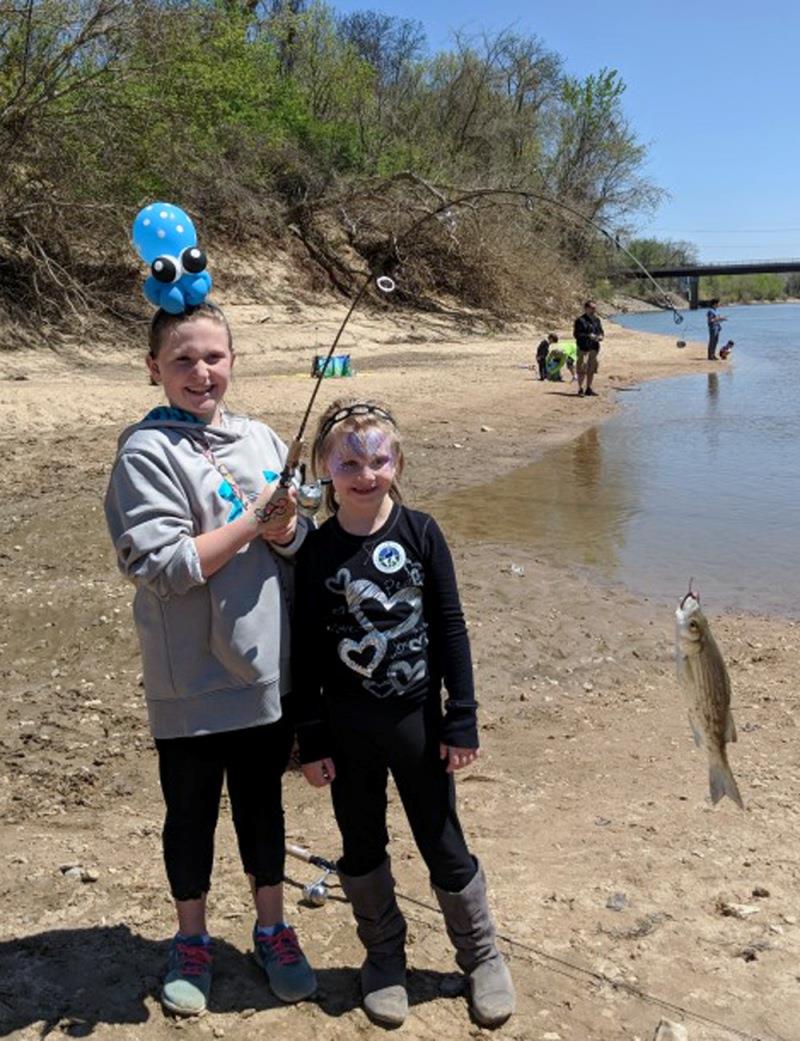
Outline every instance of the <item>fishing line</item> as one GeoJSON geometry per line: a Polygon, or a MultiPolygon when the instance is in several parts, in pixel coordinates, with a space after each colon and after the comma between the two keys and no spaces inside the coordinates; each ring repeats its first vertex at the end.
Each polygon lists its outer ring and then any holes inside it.
{"type": "MultiPolygon", "coordinates": [[[[522,189],[475,189],[447,199],[442,192],[427,184],[424,186],[438,198],[440,204],[415,221],[398,236],[393,238],[391,259],[400,264],[398,247],[413,236],[427,222],[442,215],[451,217],[453,209],[478,199],[497,197],[511,197],[525,200],[526,208],[533,209],[534,202],[555,207],[569,214],[601,234],[619,250],[628,256],[659,293],[664,308],[672,310],[675,323],[681,324],[684,319],[668,298],[666,293],[642,263],[602,225],[564,202],[542,194],[522,189]]],[[[266,509],[271,513],[287,495],[295,473],[300,466],[305,430],[323,378],[346,326],[370,284],[374,282],[381,293],[390,294],[396,287],[394,280],[384,274],[375,273],[374,267],[363,279],[316,374],[314,385],[296,435],[289,447],[286,459],[275,491],[266,509]]],[[[321,489],[318,481],[315,485],[301,484],[298,502],[309,512],[314,512],[321,501],[321,489]]]]}
{"type": "MultiPolygon", "coordinates": [[[[597,983],[607,985],[616,990],[675,1015],[723,1030],[743,1041],[770,1041],[767,1038],[730,1026],[702,1013],[694,1011],[678,1004],[652,994],[633,984],[609,976],[605,973],[583,967],[545,951],[533,945],[517,939],[498,930],[497,936],[512,947],[520,949],[538,957],[553,971],[559,972],[573,979],[577,976],[588,978],[597,983]]],[[[397,896],[407,902],[438,914],[439,908],[398,891],[397,896]]],[[[415,919],[420,923],[432,928],[431,924],[423,919],[415,919]]]]}
{"type": "Polygon", "coordinates": [[[659,293],[663,308],[673,311],[673,318],[676,324],[681,324],[684,318],[671,302],[666,292],[636,256],[626,247],[604,226],[562,201],[543,194],[521,189],[474,189],[463,193],[459,196],[441,203],[437,208],[423,216],[400,237],[405,238],[417,230],[425,221],[456,206],[463,205],[472,200],[492,196],[513,196],[525,199],[529,207],[535,201],[561,209],[600,233],[618,250],[625,253],[659,293]]]}
{"type": "MultiPolygon", "coordinates": [[[[552,971],[562,974],[573,980],[582,978],[589,979],[596,983],[609,986],[614,990],[675,1015],[723,1030],[742,1041],[770,1041],[767,1038],[730,1026],[703,1013],[694,1011],[676,1003],[652,994],[635,985],[620,979],[616,979],[602,972],[586,968],[561,957],[551,954],[532,944],[520,940],[497,929],[496,936],[512,947],[536,956],[552,971]]],[[[314,883],[303,887],[304,899],[319,907],[326,902],[328,895],[326,884],[329,874],[338,875],[338,862],[314,854],[302,847],[287,843],[286,852],[296,858],[324,869],[325,875],[314,883]]],[[[397,897],[407,903],[439,915],[441,909],[423,900],[408,895],[397,889],[397,897]]],[[[434,928],[426,919],[414,918],[417,923],[434,928]]]]}

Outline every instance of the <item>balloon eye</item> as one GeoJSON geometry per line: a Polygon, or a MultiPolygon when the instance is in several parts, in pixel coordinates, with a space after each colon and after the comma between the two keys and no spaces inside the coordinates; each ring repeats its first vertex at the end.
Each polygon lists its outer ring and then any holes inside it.
{"type": "Polygon", "coordinates": [[[151,272],[154,278],[158,281],[165,284],[173,283],[179,279],[182,272],[180,266],[180,262],[176,258],[164,255],[156,258],[151,266],[151,272]]]}
{"type": "Polygon", "coordinates": [[[181,254],[181,262],[185,271],[194,274],[202,272],[207,267],[207,259],[205,253],[197,247],[187,247],[181,254]]]}

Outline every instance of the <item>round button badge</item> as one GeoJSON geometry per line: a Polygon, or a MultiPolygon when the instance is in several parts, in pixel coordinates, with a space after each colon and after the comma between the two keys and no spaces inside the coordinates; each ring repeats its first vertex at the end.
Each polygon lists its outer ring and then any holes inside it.
{"type": "Polygon", "coordinates": [[[379,544],[373,552],[372,559],[374,566],[384,574],[392,574],[401,569],[406,564],[406,554],[402,545],[393,541],[387,541],[379,544]]]}

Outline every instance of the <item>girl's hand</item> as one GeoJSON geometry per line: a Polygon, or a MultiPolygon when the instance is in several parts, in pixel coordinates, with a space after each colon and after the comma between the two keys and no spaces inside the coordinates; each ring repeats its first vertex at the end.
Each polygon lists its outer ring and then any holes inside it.
{"type": "Polygon", "coordinates": [[[461,748],[440,744],[440,759],[447,759],[447,763],[446,772],[453,773],[457,770],[469,765],[475,761],[479,755],[479,749],[473,748],[461,748]]]}
{"type": "Polygon", "coordinates": [[[297,523],[297,516],[295,512],[286,524],[280,527],[274,526],[275,522],[273,521],[269,528],[263,532],[262,538],[266,541],[279,546],[288,546],[294,539],[296,533],[297,523]]]}
{"type": "Polygon", "coordinates": [[[335,767],[332,759],[328,758],[323,759],[302,765],[301,769],[305,778],[312,786],[319,787],[323,787],[330,783],[335,778],[336,774],[335,767]]]}
{"type": "Polygon", "coordinates": [[[295,537],[297,522],[297,489],[293,486],[286,488],[281,487],[264,490],[251,507],[251,513],[272,507],[266,522],[259,522],[257,515],[253,518],[259,527],[259,534],[265,541],[279,545],[289,545],[295,537]]]}

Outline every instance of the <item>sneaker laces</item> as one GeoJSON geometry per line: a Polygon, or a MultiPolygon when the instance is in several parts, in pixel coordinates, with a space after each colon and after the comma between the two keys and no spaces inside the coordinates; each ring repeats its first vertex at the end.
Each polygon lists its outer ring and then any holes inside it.
{"type": "Polygon", "coordinates": [[[175,947],[177,953],[179,970],[180,974],[184,976],[198,976],[203,974],[211,964],[211,953],[204,944],[193,944],[178,942],[175,947]]]}
{"type": "Polygon", "coordinates": [[[258,936],[258,942],[267,944],[280,965],[291,965],[302,961],[302,953],[295,932],[290,926],[271,936],[258,936]]]}

